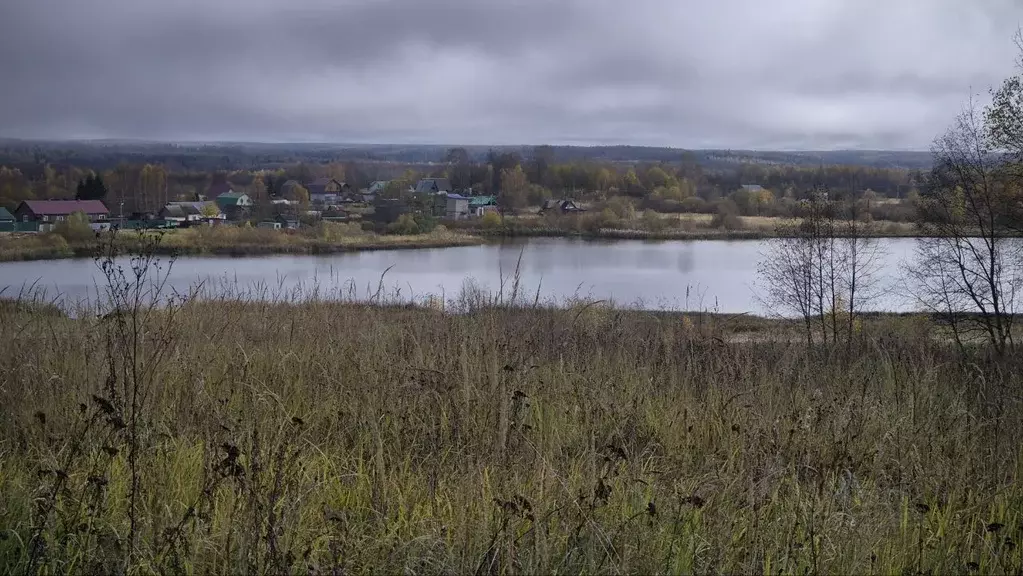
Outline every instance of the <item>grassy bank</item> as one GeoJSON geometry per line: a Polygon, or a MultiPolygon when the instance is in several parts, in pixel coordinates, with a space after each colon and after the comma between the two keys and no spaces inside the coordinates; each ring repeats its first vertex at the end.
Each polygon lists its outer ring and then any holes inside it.
{"type": "MultiPolygon", "coordinates": [[[[606,239],[685,240],[723,239],[752,240],[778,237],[798,224],[799,220],[767,217],[740,217],[736,225],[728,227],[716,226],[712,216],[700,214],[661,215],[652,218],[632,219],[607,219],[595,213],[581,216],[513,216],[497,221],[472,220],[454,221],[428,234],[380,234],[362,231],[356,224],[327,224],[292,232],[233,226],[203,227],[158,232],[164,237],[158,249],[162,254],[243,256],[277,254],[325,254],[350,251],[413,248],[436,248],[479,244],[488,239],[527,237],[573,237],[606,239]]],[[[38,260],[97,256],[103,252],[103,244],[90,232],[76,234],[0,234],[0,261],[38,260]]],[[[859,233],[874,237],[911,237],[919,232],[913,224],[876,221],[863,227],[859,233]]],[[[137,233],[121,232],[116,241],[123,250],[135,250],[139,245],[137,233]]]]}
{"type": "MultiPolygon", "coordinates": [[[[492,237],[574,237],[616,239],[679,240],[752,240],[782,237],[797,230],[800,220],[792,218],[764,217],[734,217],[725,225],[710,214],[667,214],[645,215],[640,218],[620,218],[612,214],[589,213],[580,215],[523,215],[506,217],[502,220],[481,221],[475,220],[447,223],[452,229],[492,237]]],[[[879,238],[893,238],[914,237],[920,233],[918,227],[911,223],[878,221],[859,225],[858,235],[879,238]]],[[[842,235],[842,227],[838,226],[838,235],[842,235]]]]}
{"type": "Polygon", "coordinates": [[[0,306],[0,566],[16,574],[34,568],[57,573],[171,572],[220,573],[806,573],[1014,573],[1023,569],[1019,540],[1023,537],[1023,414],[1019,360],[959,362],[919,318],[879,318],[865,324],[850,349],[810,348],[783,340],[745,345],[733,337],[765,328],[769,321],[620,311],[593,304],[558,310],[482,308],[449,315],[435,310],[312,302],[294,305],[221,301],[126,316],[96,310],[75,320],[23,306],[0,306]]]}
{"type": "MultiPolygon", "coordinates": [[[[313,229],[299,233],[233,226],[205,227],[153,232],[163,237],[157,249],[160,254],[241,256],[277,254],[324,254],[353,251],[413,248],[436,248],[478,244],[483,241],[477,236],[440,229],[427,234],[403,235],[386,235],[360,231],[357,226],[331,225],[325,229],[313,229]]],[[[0,235],[0,261],[35,260],[96,256],[103,253],[105,244],[92,233],[66,238],[58,233],[45,234],[0,235]]],[[[117,234],[115,241],[122,252],[136,250],[141,245],[137,232],[122,232],[117,234]]]]}

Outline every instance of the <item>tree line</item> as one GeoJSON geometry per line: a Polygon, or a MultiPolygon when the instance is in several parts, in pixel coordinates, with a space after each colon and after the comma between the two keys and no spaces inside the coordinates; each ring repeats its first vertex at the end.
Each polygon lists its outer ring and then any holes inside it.
{"type": "Polygon", "coordinates": [[[805,197],[814,186],[827,185],[836,197],[859,198],[867,189],[880,198],[912,198],[923,177],[918,170],[853,166],[797,166],[742,164],[726,169],[708,169],[691,156],[682,155],[676,162],[630,163],[587,161],[558,162],[552,146],[537,146],[530,155],[492,150],[479,160],[463,148],[448,149],[441,163],[419,164],[351,162],[295,163],[276,168],[196,170],[177,169],[158,163],[133,164],[129,158],[108,169],[45,162],[0,166],[0,205],[12,208],[25,199],[88,197],[121,204],[130,212],[156,211],[169,200],[194,200],[216,184],[225,182],[257,199],[280,195],[290,180],[304,184],[323,176],[348,182],[354,189],[367,188],[374,179],[392,182],[385,195],[399,198],[422,177],[448,177],[454,189],[474,194],[497,195],[503,207],[512,210],[539,205],[551,197],[596,201],[621,196],[662,212],[715,212],[722,199],[732,199],[738,212],[750,215],[791,214],[795,202],[805,197]],[[749,183],[759,185],[769,192],[751,196],[741,188],[749,183]],[[774,202],[787,197],[792,202],[774,202]]]}

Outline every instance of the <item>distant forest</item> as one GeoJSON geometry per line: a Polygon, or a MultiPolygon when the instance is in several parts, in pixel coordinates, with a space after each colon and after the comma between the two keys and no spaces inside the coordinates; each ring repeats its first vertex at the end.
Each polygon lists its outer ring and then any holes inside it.
{"type": "MultiPolygon", "coordinates": [[[[27,163],[45,163],[71,165],[99,171],[109,169],[123,163],[138,164],[160,164],[172,171],[197,171],[274,169],[297,163],[359,162],[444,163],[452,145],[375,145],[238,143],[192,144],[103,141],[73,141],[57,142],[6,140],[0,139],[0,164],[9,166],[27,163]]],[[[930,152],[894,151],[799,151],[689,150],[659,147],[621,146],[462,146],[473,162],[484,162],[491,153],[516,154],[525,158],[532,158],[536,150],[543,149],[552,162],[678,163],[688,158],[706,168],[726,168],[740,164],[803,166],[838,165],[884,168],[928,170],[932,160],[930,152]]]]}

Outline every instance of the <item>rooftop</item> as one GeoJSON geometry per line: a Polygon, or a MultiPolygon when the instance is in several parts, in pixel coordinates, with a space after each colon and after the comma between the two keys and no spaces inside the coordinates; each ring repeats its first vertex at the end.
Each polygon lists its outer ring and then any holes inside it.
{"type": "Polygon", "coordinates": [[[470,205],[475,206],[486,206],[496,204],[496,196],[489,195],[485,196],[476,196],[470,197],[470,205]]]}
{"type": "Polygon", "coordinates": [[[69,215],[76,212],[82,212],[88,214],[105,214],[109,213],[107,208],[100,200],[27,200],[22,203],[35,214],[40,215],[69,215]]]}
{"type": "Polygon", "coordinates": [[[435,191],[439,192],[450,191],[451,189],[450,181],[446,178],[426,178],[418,181],[415,191],[419,193],[435,191]]]}

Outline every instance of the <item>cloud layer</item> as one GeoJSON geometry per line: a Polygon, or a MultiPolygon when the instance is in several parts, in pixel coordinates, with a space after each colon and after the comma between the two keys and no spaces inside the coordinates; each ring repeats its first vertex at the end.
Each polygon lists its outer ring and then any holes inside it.
{"type": "Polygon", "coordinates": [[[1015,71],[1012,35],[1023,18],[1019,0],[322,0],[15,0],[0,7],[0,136],[40,138],[140,138],[170,140],[225,140],[456,143],[464,144],[609,143],[729,148],[924,148],[952,119],[972,92],[982,92],[1015,71]]]}

